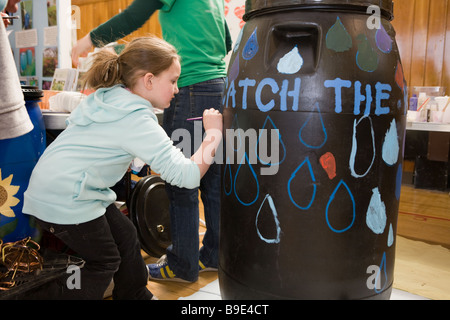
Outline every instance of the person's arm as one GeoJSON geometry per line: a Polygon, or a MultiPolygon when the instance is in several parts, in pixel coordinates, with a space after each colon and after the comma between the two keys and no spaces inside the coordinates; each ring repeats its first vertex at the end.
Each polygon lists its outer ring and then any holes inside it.
{"type": "Polygon", "coordinates": [[[91,40],[95,47],[100,47],[124,37],[141,27],[151,16],[154,12],[162,7],[162,3],[158,0],[134,0],[125,10],[113,17],[90,32],[91,40]]]}
{"type": "Polygon", "coordinates": [[[158,123],[156,118],[149,115],[150,111],[145,111],[135,112],[122,120],[123,124],[118,125],[118,129],[122,133],[118,134],[124,140],[118,142],[126,152],[140,159],[149,165],[153,171],[161,175],[162,179],[171,184],[180,187],[192,189],[198,187],[201,179],[206,172],[213,161],[214,155],[222,139],[222,116],[217,110],[211,109],[203,112],[203,124],[206,132],[206,136],[199,148],[189,160],[181,150],[175,146],[164,130],[158,123]],[[129,129],[131,126],[133,130],[129,129]]]}
{"type": "MultiPolygon", "coordinates": [[[[15,64],[11,48],[3,22],[0,22],[0,68],[1,72],[0,81],[0,140],[14,138],[25,134],[29,132],[33,129],[33,125],[26,110],[25,103],[19,80],[19,78],[15,64]]],[[[3,149],[1,152],[3,156],[3,149]]]]}
{"type": "Polygon", "coordinates": [[[196,163],[199,168],[200,172],[200,177],[203,177],[209,168],[209,166],[213,163],[216,150],[219,146],[222,139],[223,124],[222,115],[216,110],[214,109],[204,110],[203,117],[203,126],[204,126],[206,135],[201,145],[197,151],[192,155],[191,160],[196,163]]]}
{"type": "Polygon", "coordinates": [[[72,50],[72,60],[74,65],[78,66],[78,57],[82,56],[86,56],[89,51],[94,47],[100,47],[124,37],[141,27],[152,15],[152,14],[163,6],[160,0],[134,0],[126,9],[91,31],[76,43],[72,50]]]}

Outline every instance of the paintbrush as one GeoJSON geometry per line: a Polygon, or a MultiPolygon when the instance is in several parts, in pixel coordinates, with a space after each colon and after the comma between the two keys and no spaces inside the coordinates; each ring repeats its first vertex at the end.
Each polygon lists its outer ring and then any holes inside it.
{"type": "Polygon", "coordinates": [[[2,16],[3,19],[19,19],[19,17],[17,16],[2,16]]]}
{"type": "Polygon", "coordinates": [[[430,98],[427,98],[425,102],[416,110],[418,111],[422,110],[420,109],[422,108],[429,102],[430,98]]]}
{"type": "Polygon", "coordinates": [[[449,97],[447,102],[445,106],[442,111],[443,112],[445,112],[446,109],[450,103],[450,97],[449,97]]]}

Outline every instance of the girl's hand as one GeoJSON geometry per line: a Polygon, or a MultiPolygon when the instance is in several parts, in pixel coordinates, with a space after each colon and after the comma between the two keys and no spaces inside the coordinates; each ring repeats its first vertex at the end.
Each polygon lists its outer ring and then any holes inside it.
{"type": "Polygon", "coordinates": [[[221,113],[217,110],[213,108],[204,111],[203,116],[203,125],[205,129],[205,131],[207,131],[211,129],[220,130],[218,131],[222,132],[223,124],[223,118],[221,113]]]}
{"type": "Polygon", "coordinates": [[[205,110],[203,114],[203,126],[204,126],[206,135],[205,136],[200,147],[190,159],[198,165],[200,172],[200,177],[202,177],[207,171],[211,163],[213,163],[216,151],[220,144],[222,139],[223,122],[222,115],[218,110],[212,109],[205,110]]]}
{"type": "MultiPolygon", "coordinates": [[[[5,28],[7,28],[9,24],[9,19],[3,19],[2,17],[3,22],[5,26],[5,28]]],[[[1,17],[5,16],[9,16],[5,13],[3,12],[0,12],[1,17]]]]}

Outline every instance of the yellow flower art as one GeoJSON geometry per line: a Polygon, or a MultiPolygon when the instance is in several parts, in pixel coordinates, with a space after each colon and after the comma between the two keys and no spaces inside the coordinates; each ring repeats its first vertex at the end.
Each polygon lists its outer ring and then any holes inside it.
{"type": "Polygon", "coordinates": [[[6,179],[2,180],[1,169],[0,170],[0,214],[11,218],[15,217],[15,212],[10,208],[17,205],[21,201],[13,196],[18,192],[20,187],[11,185],[12,180],[13,176],[12,174],[6,179]]]}

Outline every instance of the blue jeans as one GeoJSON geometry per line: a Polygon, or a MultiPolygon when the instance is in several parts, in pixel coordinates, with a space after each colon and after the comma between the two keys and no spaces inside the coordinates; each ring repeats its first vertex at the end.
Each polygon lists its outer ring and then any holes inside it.
{"type": "MultiPolygon", "coordinates": [[[[167,248],[167,256],[169,265],[176,276],[189,281],[196,281],[198,277],[199,259],[208,267],[218,267],[218,261],[220,195],[221,169],[220,164],[213,163],[200,182],[200,187],[195,189],[180,188],[166,183],[166,189],[170,203],[170,209],[172,245],[167,248]],[[201,249],[199,251],[199,210],[198,189],[201,193],[201,197],[204,207],[205,221],[207,230],[204,236],[201,249]]],[[[201,142],[199,135],[204,133],[201,121],[185,121],[189,118],[202,116],[204,109],[215,108],[222,112],[222,96],[224,88],[224,77],[211,80],[180,88],[178,93],[172,101],[170,107],[164,111],[163,126],[170,138],[175,129],[183,129],[188,130],[191,136],[191,150],[182,150],[188,158],[195,152],[201,142]]],[[[175,146],[179,141],[174,141],[175,146]]]]}

